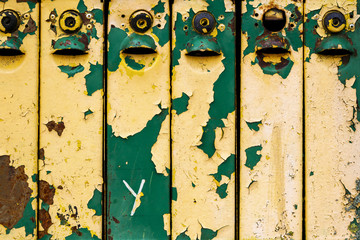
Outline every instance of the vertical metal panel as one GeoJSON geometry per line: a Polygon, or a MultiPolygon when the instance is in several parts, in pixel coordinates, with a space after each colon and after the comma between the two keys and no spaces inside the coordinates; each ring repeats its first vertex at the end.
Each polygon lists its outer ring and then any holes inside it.
{"type": "Polygon", "coordinates": [[[39,161],[40,173],[40,179],[39,239],[74,239],[80,237],[87,239],[100,239],[102,234],[102,162],[103,88],[103,4],[98,0],[48,0],[41,3],[41,60],[40,83],[40,157],[39,161]]]}
{"type": "Polygon", "coordinates": [[[234,239],[235,217],[235,72],[235,28],[234,3],[229,0],[222,1],[198,0],[191,1],[175,0],[173,7],[173,22],[172,97],[173,101],[172,110],[172,171],[173,175],[172,204],[172,239],[234,239]],[[209,11],[215,19],[208,15],[195,15],[201,11],[209,11]],[[211,32],[211,26],[214,19],[215,27],[211,32]]]}
{"type": "Polygon", "coordinates": [[[305,33],[306,54],[305,69],[305,99],[306,103],[305,114],[306,132],[305,136],[306,178],[306,233],[307,239],[358,239],[360,235],[360,213],[359,209],[360,187],[359,175],[360,167],[360,147],[359,122],[360,118],[359,107],[360,86],[359,57],[358,53],[360,38],[359,30],[360,26],[359,19],[360,6],[358,1],[342,1],[328,0],[324,2],[310,0],[305,3],[306,16],[305,33]],[[346,20],[338,24],[336,18],[346,20]]]}
{"type": "Polygon", "coordinates": [[[135,1],[128,0],[116,0],[110,2],[109,10],[108,43],[108,71],[107,154],[108,164],[107,168],[108,178],[107,227],[108,239],[167,239],[170,234],[170,134],[169,130],[170,88],[170,50],[169,31],[170,21],[168,1],[160,0],[135,1]]]}
{"type": "Polygon", "coordinates": [[[0,129],[1,134],[0,141],[0,239],[36,239],[37,180],[37,163],[38,123],[38,50],[39,4],[32,1],[11,1],[1,1],[0,24],[0,66],[0,129]],[[21,20],[19,27],[12,32],[4,33],[5,27],[4,23],[9,13],[8,9],[16,12],[14,16],[18,15],[21,20]],[[8,11],[3,12],[4,8],[8,11]]]}
{"type": "Polygon", "coordinates": [[[283,0],[279,1],[254,1],[249,0],[243,1],[242,10],[241,56],[241,106],[240,163],[240,239],[301,239],[302,233],[302,85],[303,80],[302,1],[283,0]],[[267,12],[273,8],[281,11],[267,12]]]}

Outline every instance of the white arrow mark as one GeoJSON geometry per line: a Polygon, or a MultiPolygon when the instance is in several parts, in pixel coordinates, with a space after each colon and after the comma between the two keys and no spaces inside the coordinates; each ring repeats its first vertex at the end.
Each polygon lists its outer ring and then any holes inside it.
{"type": "Polygon", "coordinates": [[[139,190],[137,194],[135,192],[124,179],[123,182],[127,188],[135,198],[134,204],[131,212],[131,216],[133,216],[135,212],[136,208],[136,204],[138,200],[140,204],[140,202],[141,192],[145,182],[145,179],[142,179],[139,190]]]}

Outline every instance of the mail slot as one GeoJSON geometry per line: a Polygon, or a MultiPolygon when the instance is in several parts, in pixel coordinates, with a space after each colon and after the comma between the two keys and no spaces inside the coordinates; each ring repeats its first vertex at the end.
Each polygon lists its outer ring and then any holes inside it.
{"type": "Polygon", "coordinates": [[[41,23],[40,100],[40,116],[39,123],[40,127],[39,182],[39,239],[71,239],[80,237],[84,239],[102,239],[102,188],[103,180],[102,176],[103,160],[102,154],[103,134],[103,56],[103,3],[97,0],[56,0],[54,1],[42,1],[41,6],[41,23]]]}
{"type": "Polygon", "coordinates": [[[38,40],[39,34],[39,4],[29,1],[20,1],[10,0],[1,2],[0,19],[0,125],[0,210],[0,239],[36,239],[37,203],[37,148],[38,136],[37,132],[38,118],[38,63],[39,59],[38,52],[39,44],[38,40]]]}

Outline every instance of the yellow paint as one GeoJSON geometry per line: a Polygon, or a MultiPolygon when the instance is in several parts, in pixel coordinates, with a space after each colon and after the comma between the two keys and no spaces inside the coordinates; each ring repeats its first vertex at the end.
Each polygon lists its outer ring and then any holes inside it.
{"type": "MultiPolygon", "coordinates": [[[[279,57],[289,57],[294,63],[288,76],[284,79],[278,74],[265,74],[258,64],[252,65],[256,57],[255,51],[244,56],[243,52],[248,46],[247,33],[241,33],[241,50],[240,129],[240,227],[240,239],[301,239],[302,235],[302,108],[303,54],[301,46],[296,52],[290,45],[289,53],[278,56],[269,54],[265,54],[264,62],[271,62],[275,64],[279,62],[279,57]],[[251,147],[261,145],[262,149],[256,153],[263,155],[253,170],[245,166],[247,158],[245,150],[251,147]],[[246,123],[259,122],[259,131],[251,130],[246,123]],[[297,204],[297,210],[293,206],[297,204]]],[[[253,7],[260,6],[254,10],[259,16],[251,16],[256,19],[261,20],[265,12],[274,6],[274,1],[255,0],[254,2],[244,1],[242,7],[243,14],[247,11],[246,2],[250,2],[253,7]]],[[[276,7],[283,10],[289,4],[295,4],[302,13],[302,4],[288,0],[276,1],[276,7]]],[[[285,9],[285,15],[289,18],[291,13],[285,9]]],[[[283,35],[287,35],[283,29],[283,35]]]]}
{"type": "MultiPolygon", "coordinates": [[[[351,192],[355,193],[355,182],[359,175],[359,150],[360,138],[356,116],[354,120],[357,129],[354,133],[349,127],[353,118],[353,108],[356,108],[356,91],[352,88],[355,78],[346,81],[345,87],[340,81],[338,75],[338,68],[342,63],[342,58],[334,56],[322,56],[313,53],[309,63],[305,62],[305,126],[306,132],[305,136],[306,196],[306,234],[308,239],[346,239],[350,237],[351,233],[348,228],[355,215],[353,211],[345,212],[345,206],[347,202],[344,198],[345,191],[344,186],[351,192]]],[[[347,21],[355,22],[359,17],[356,13],[356,1],[327,0],[325,4],[314,0],[310,0],[305,3],[306,12],[322,8],[317,18],[319,27],[316,31],[323,37],[327,36],[321,24],[324,14],[330,10],[340,10],[344,15],[354,11],[354,18],[347,21]]],[[[305,56],[309,56],[309,49],[306,47],[305,56]]]]}
{"type": "MultiPolygon", "coordinates": [[[[172,163],[173,185],[177,190],[177,200],[172,202],[172,240],[183,232],[192,239],[200,238],[202,227],[218,232],[214,239],[234,239],[235,200],[235,174],[232,174],[230,179],[222,177],[222,183],[228,183],[227,196],[222,200],[216,192],[219,183],[209,174],[216,174],[219,165],[225,161],[231,154],[235,154],[235,111],[228,115],[227,119],[223,120],[225,127],[216,129],[215,147],[216,151],[211,159],[198,147],[201,143],[201,138],[203,134],[203,128],[210,118],[208,113],[210,106],[214,99],[214,84],[226,67],[222,64],[223,55],[210,57],[194,57],[186,55],[186,50],[182,50],[179,62],[172,70],[172,99],[180,98],[184,92],[189,97],[188,110],[178,115],[174,109],[172,113],[172,138],[173,142],[172,163]]],[[[207,9],[208,3],[201,0],[188,1],[178,0],[173,4],[173,25],[177,19],[177,13],[182,14],[183,21],[188,16],[188,12],[191,8],[195,13],[207,9]]],[[[234,8],[230,1],[224,1],[230,10],[234,8]]],[[[176,41],[175,33],[173,31],[173,47],[175,47],[176,41]]],[[[216,37],[216,30],[210,35],[216,37]]]]}
{"type": "MultiPolygon", "coordinates": [[[[38,138],[37,134],[38,118],[37,116],[38,106],[38,31],[37,30],[34,35],[29,35],[24,38],[23,43],[20,48],[24,55],[18,56],[0,56],[0,93],[1,97],[0,104],[0,130],[1,134],[0,141],[0,156],[5,155],[10,155],[11,165],[16,168],[24,166],[25,174],[29,177],[27,181],[32,192],[31,197],[37,198],[37,183],[32,181],[32,176],[37,173],[37,146],[38,138]]],[[[1,9],[12,9],[17,11],[21,14],[26,14],[32,18],[38,25],[39,10],[38,5],[31,13],[27,3],[18,3],[14,0],[10,0],[5,3],[0,3],[1,9]]],[[[0,225],[0,238],[5,240],[9,239],[36,239],[36,229],[34,229],[35,236],[30,235],[26,236],[25,227],[19,228],[13,228],[7,235],[5,226],[0,225]]],[[[0,32],[0,43],[2,43],[12,34],[7,34],[0,32]]],[[[32,207],[36,212],[37,204],[37,200],[32,201],[32,207]]],[[[25,27],[23,23],[18,29],[22,32],[25,27]]]]}
{"type": "MultiPolygon", "coordinates": [[[[88,208],[87,204],[93,196],[95,189],[101,190],[103,161],[102,160],[102,151],[103,137],[102,133],[103,117],[103,90],[97,90],[91,96],[87,95],[85,76],[90,73],[90,65],[102,64],[103,60],[103,26],[91,20],[96,28],[99,39],[92,38],[89,45],[88,54],[77,56],[68,56],[54,55],[51,42],[67,36],[59,27],[59,17],[65,10],[76,9],[79,1],[66,0],[42,1],[41,38],[41,79],[40,86],[41,96],[40,127],[40,148],[44,148],[45,160],[40,162],[40,179],[47,182],[55,187],[54,205],[50,205],[49,213],[51,217],[52,224],[48,231],[49,234],[53,235],[52,239],[62,239],[72,234],[71,227],[76,226],[87,229],[101,239],[102,232],[102,223],[101,216],[94,216],[95,210],[88,208]],[[80,63],[85,69],[71,77],[59,70],[58,66],[64,65],[78,66],[80,63]],[[45,124],[52,120],[56,122],[63,122],[66,127],[60,136],[54,131],[49,131],[45,124]],[[70,205],[72,209],[77,206],[78,218],[70,217],[67,225],[62,225],[57,214],[71,214],[70,205]],[[46,21],[55,8],[58,15],[56,19],[57,35],[50,29],[50,22],[46,21]],[[85,119],[84,114],[90,109],[93,113],[85,119]]],[[[102,2],[95,0],[83,0],[89,11],[95,8],[102,9],[102,2]]],[[[86,31],[86,26],[82,25],[81,31],[86,31]]]]}

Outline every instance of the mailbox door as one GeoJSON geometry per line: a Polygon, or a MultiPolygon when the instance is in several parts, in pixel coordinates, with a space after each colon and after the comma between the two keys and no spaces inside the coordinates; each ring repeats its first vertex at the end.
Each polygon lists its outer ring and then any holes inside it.
{"type": "Polygon", "coordinates": [[[39,239],[71,239],[75,238],[90,239],[101,239],[102,233],[102,180],[103,108],[103,5],[99,0],[55,0],[41,2],[41,45],[40,78],[40,154],[39,158],[40,178],[39,186],[40,190],[39,215],[39,239]]]}
{"type": "Polygon", "coordinates": [[[240,239],[269,239],[278,238],[301,239],[302,235],[302,105],[303,65],[302,16],[302,1],[292,1],[288,0],[276,1],[254,1],[248,0],[242,2],[241,54],[240,132],[240,239]]]}
{"type": "Polygon", "coordinates": [[[172,120],[171,124],[172,142],[172,239],[235,239],[235,226],[235,26],[234,3],[229,0],[213,1],[193,0],[195,1],[175,0],[173,6],[172,99],[172,120]]]}
{"type": "Polygon", "coordinates": [[[308,239],[358,239],[360,235],[360,213],[359,209],[360,189],[359,173],[360,169],[360,143],[359,124],[360,116],[359,109],[360,87],[359,56],[360,26],[359,17],[360,7],[358,1],[336,1],[331,0],[324,2],[310,0],[305,3],[306,20],[305,29],[305,120],[306,193],[306,234],[308,239]]]}
{"type": "Polygon", "coordinates": [[[107,239],[167,239],[170,232],[170,133],[169,129],[170,109],[170,43],[169,34],[170,18],[168,1],[162,0],[151,0],[134,2],[130,0],[110,1],[109,9],[108,44],[107,119],[106,123],[107,165],[107,239]]]}
{"type": "Polygon", "coordinates": [[[36,239],[36,222],[37,200],[37,176],[38,110],[38,72],[39,56],[38,52],[39,24],[39,4],[29,1],[19,1],[12,0],[1,3],[0,20],[0,126],[1,135],[0,140],[0,239],[36,239]]]}

